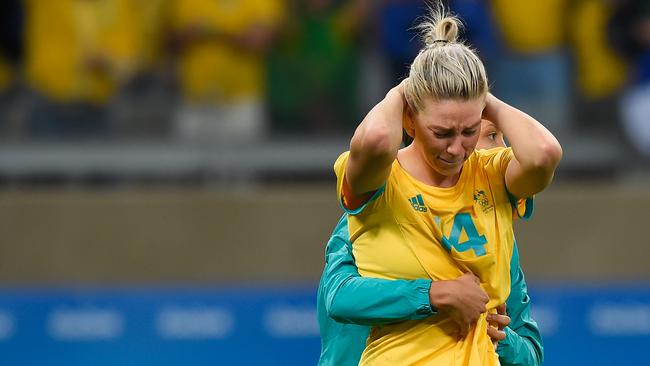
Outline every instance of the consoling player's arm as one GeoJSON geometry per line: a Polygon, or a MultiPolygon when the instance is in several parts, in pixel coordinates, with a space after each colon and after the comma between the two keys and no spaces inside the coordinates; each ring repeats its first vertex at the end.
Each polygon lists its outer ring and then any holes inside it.
{"type": "Polygon", "coordinates": [[[435,313],[430,304],[429,291],[432,280],[423,279],[410,281],[406,280],[389,280],[361,277],[356,266],[351,250],[351,244],[343,238],[338,236],[333,236],[328,245],[322,290],[325,298],[325,306],[328,316],[339,322],[366,325],[376,325],[392,323],[401,321],[423,319],[435,313]]]}
{"type": "Polygon", "coordinates": [[[530,317],[530,299],[527,292],[527,288],[523,272],[519,264],[519,256],[517,247],[515,242],[511,263],[511,292],[506,302],[508,315],[510,316],[511,322],[509,326],[505,328],[506,338],[498,343],[497,353],[499,354],[501,364],[505,366],[517,366],[522,365],[533,366],[542,365],[544,356],[542,337],[536,322],[530,317]]]}
{"type": "Polygon", "coordinates": [[[347,234],[345,216],[339,223],[336,230],[327,245],[326,264],[319,292],[328,316],[339,322],[366,325],[382,325],[407,320],[415,320],[425,318],[440,310],[452,318],[459,326],[462,333],[466,333],[485,310],[485,306],[490,299],[480,286],[480,280],[470,272],[452,280],[434,281],[427,279],[405,280],[390,280],[361,277],[352,254],[352,245],[347,234]]]}

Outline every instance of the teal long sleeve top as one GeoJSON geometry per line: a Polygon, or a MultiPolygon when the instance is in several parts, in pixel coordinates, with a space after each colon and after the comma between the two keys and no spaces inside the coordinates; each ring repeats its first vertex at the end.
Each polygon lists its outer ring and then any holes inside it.
{"type": "MultiPolygon", "coordinates": [[[[389,280],[361,277],[354,261],[347,223],[347,215],[342,215],[327,245],[326,254],[326,265],[319,285],[317,306],[318,318],[321,334],[321,351],[319,366],[347,366],[358,365],[371,326],[386,324],[402,321],[423,319],[436,313],[429,303],[430,279],[406,280],[389,280]]],[[[511,324],[504,329],[507,338],[499,343],[497,350],[502,365],[540,365],[543,360],[543,345],[538,326],[530,315],[530,301],[523,272],[520,267],[516,242],[511,262],[511,292],[506,302],[508,314],[511,318],[511,324]]]]}

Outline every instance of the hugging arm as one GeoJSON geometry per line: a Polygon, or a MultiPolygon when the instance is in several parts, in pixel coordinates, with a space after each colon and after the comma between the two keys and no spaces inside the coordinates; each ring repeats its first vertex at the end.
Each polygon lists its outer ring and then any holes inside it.
{"type": "Polygon", "coordinates": [[[329,242],[325,269],[323,275],[323,295],[325,299],[325,306],[328,316],[339,322],[366,325],[378,325],[392,323],[401,321],[423,319],[435,313],[430,304],[429,292],[432,281],[424,279],[412,280],[390,280],[361,277],[356,266],[349,243],[343,238],[335,236],[329,242]]]}
{"type": "Polygon", "coordinates": [[[382,325],[401,321],[422,319],[435,314],[438,310],[443,311],[459,325],[461,334],[466,334],[470,327],[486,309],[489,296],[481,289],[479,279],[471,273],[467,273],[454,280],[433,281],[429,279],[401,280],[390,280],[366,277],[360,275],[352,253],[352,245],[345,235],[333,235],[327,247],[326,265],[323,275],[321,293],[325,307],[328,316],[339,322],[363,325],[382,325]]]}
{"type": "Polygon", "coordinates": [[[499,354],[501,364],[505,366],[516,366],[520,365],[537,366],[543,363],[544,354],[542,337],[536,322],[532,318],[530,314],[530,299],[527,292],[527,288],[523,272],[519,264],[519,258],[517,246],[515,245],[511,262],[511,292],[506,302],[508,314],[511,319],[510,325],[502,330],[506,333],[506,338],[498,343],[497,353],[499,354]]]}

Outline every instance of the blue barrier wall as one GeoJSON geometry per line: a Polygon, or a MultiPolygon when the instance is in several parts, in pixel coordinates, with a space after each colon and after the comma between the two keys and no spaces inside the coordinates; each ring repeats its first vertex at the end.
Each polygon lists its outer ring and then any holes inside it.
{"type": "MultiPolygon", "coordinates": [[[[0,361],[2,365],[141,365],[315,365],[320,347],[315,309],[315,288],[298,288],[130,289],[126,290],[60,289],[0,290],[0,361]]],[[[629,286],[579,287],[532,286],[533,312],[543,330],[546,348],[547,365],[588,365],[650,364],[647,348],[650,344],[650,285],[629,286]]]]}

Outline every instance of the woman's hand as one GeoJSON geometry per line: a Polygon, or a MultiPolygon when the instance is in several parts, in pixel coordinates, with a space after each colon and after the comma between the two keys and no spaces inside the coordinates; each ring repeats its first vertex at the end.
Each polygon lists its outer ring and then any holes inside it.
{"type": "Polygon", "coordinates": [[[485,119],[495,124],[498,129],[499,127],[497,119],[498,111],[500,107],[503,102],[501,101],[492,94],[488,93],[486,97],[486,104],[482,115],[483,119],[485,119]]]}
{"type": "Polygon", "coordinates": [[[511,320],[506,311],[506,305],[502,303],[497,309],[497,314],[488,314],[487,317],[488,325],[487,332],[493,342],[495,349],[497,348],[498,342],[506,338],[506,334],[504,328],[509,325],[511,320]]]}
{"type": "Polygon", "coordinates": [[[406,99],[404,91],[405,85],[408,82],[409,78],[405,78],[396,88],[402,96],[404,105],[402,117],[402,127],[411,138],[412,140],[415,136],[415,128],[413,120],[412,111],[406,99]]]}
{"type": "Polygon", "coordinates": [[[429,292],[430,302],[432,306],[438,310],[447,313],[458,325],[460,330],[460,334],[463,338],[468,334],[470,327],[475,324],[482,313],[486,312],[486,305],[490,298],[480,286],[480,279],[469,272],[454,280],[433,281],[429,292]]]}

